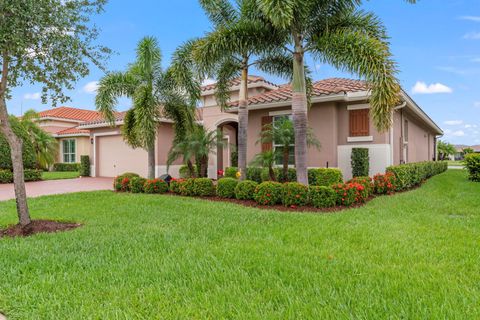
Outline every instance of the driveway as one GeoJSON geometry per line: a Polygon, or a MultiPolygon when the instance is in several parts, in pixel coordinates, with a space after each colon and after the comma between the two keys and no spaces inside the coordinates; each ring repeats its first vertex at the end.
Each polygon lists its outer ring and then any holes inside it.
{"type": "MultiPolygon", "coordinates": [[[[26,183],[27,197],[36,197],[48,195],[73,193],[76,192],[92,191],[107,190],[113,190],[113,178],[79,178],[75,179],[55,180],[46,181],[30,182],[26,183]]],[[[0,184],[0,201],[15,199],[14,189],[13,184],[0,184]]]]}

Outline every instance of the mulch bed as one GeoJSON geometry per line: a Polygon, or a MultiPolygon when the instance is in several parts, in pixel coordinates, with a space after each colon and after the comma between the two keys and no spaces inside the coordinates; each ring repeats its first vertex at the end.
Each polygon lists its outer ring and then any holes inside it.
{"type": "Polygon", "coordinates": [[[33,220],[30,224],[24,227],[17,225],[19,224],[10,226],[5,229],[0,229],[0,237],[27,237],[35,234],[42,233],[54,233],[62,231],[68,231],[77,228],[82,225],[77,223],[62,222],[47,220],[33,220]]]}

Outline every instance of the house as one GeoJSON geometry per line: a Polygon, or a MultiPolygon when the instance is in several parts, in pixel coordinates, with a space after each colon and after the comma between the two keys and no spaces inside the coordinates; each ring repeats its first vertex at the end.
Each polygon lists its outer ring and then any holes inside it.
{"type": "MultiPolygon", "coordinates": [[[[322,146],[320,150],[309,148],[307,159],[309,167],[340,167],[347,180],[351,175],[350,157],[352,149],[356,147],[368,148],[370,159],[370,174],[384,172],[387,165],[423,161],[435,159],[437,137],[443,135],[442,131],[434,122],[405,92],[401,92],[402,103],[393,110],[392,117],[392,128],[386,132],[378,132],[374,127],[369,114],[369,91],[365,82],[357,80],[334,78],[318,81],[313,84],[312,104],[308,112],[309,124],[322,146]]],[[[60,161],[65,162],[73,160],[78,161],[80,154],[89,154],[91,161],[92,176],[112,177],[125,172],[135,172],[145,176],[147,172],[147,152],[141,149],[132,149],[122,140],[121,129],[125,113],[118,112],[113,127],[94,111],[83,110],[63,107],[65,112],[54,113],[55,109],[44,112],[53,119],[39,119],[61,142],[59,157],[60,161]],[[78,115],[73,110],[79,110],[78,115]],[[60,122],[46,122],[55,120],[60,122]]],[[[263,125],[274,122],[283,117],[291,117],[291,85],[277,85],[257,76],[250,76],[248,80],[249,99],[248,162],[263,150],[279,148],[274,142],[270,145],[257,143],[263,125]]],[[[233,80],[230,89],[231,107],[224,112],[218,107],[215,98],[215,83],[202,87],[202,106],[198,109],[197,118],[208,130],[221,130],[225,140],[225,146],[209,157],[209,176],[216,179],[218,170],[231,166],[233,153],[236,149],[238,126],[237,105],[239,90],[239,79],[233,80]]],[[[160,119],[156,147],[156,176],[167,172],[167,154],[172,145],[173,133],[172,122],[167,119],[160,119]]],[[[177,177],[182,163],[178,161],[169,168],[169,174],[177,177]]],[[[291,148],[290,165],[294,165],[294,144],[291,148]]]]}
{"type": "Polygon", "coordinates": [[[474,153],[480,153],[480,145],[475,145],[471,146],[467,145],[454,145],[456,152],[455,154],[449,156],[449,159],[453,161],[459,161],[464,159],[464,149],[470,148],[472,149],[474,153]]]}

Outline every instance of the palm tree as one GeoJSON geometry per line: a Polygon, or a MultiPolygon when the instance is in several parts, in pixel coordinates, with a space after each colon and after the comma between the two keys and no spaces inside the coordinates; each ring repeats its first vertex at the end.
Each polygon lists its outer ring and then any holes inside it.
{"type": "Polygon", "coordinates": [[[122,131],[125,141],[133,148],[144,148],[148,153],[148,178],[155,178],[155,143],[159,119],[163,116],[173,118],[177,137],[179,132],[186,126],[193,123],[195,105],[199,90],[199,84],[192,78],[185,76],[182,82],[177,81],[182,75],[175,75],[171,69],[163,71],[161,67],[161,52],[156,39],[152,37],[144,37],[138,44],[136,52],[137,57],[135,62],[131,64],[125,72],[110,72],[100,80],[98,92],[96,99],[96,107],[112,125],[114,125],[117,100],[121,95],[132,99],[132,108],[128,110],[125,116],[122,131]],[[179,119],[180,114],[185,117],[179,119]]]}
{"type": "Polygon", "coordinates": [[[275,172],[273,168],[275,164],[275,161],[276,157],[273,151],[272,150],[268,150],[257,154],[255,156],[250,163],[253,166],[259,167],[268,168],[268,170],[269,176],[271,181],[276,181],[276,177],[275,172]]]}
{"type": "Polygon", "coordinates": [[[308,184],[306,156],[307,152],[307,109],[308,105],[307,90],[307,85],[305,81],[305,54],[310,53],[314,60],[332,65],[339,69],[357,74],[361,77],[366,79],[371,88],[370,111],[377,129],[381,131],[387,130],[391,124],[391,112],[399,100],[400,87],[396,77],[397,67],[391,56],[385,28],[379,19],[372,13],[356,10],[362,0],[256,0],[262,12],[276,29],[278,33],[283,33],[286,48],[291,54],[291,60],[293,65],[292,96],[292,109],[295,132],[295,159],[298,183],[308,184]]]}
{"type": "Polygon", "coordinates": [[[187,133],[185,139],[174,145],[170,151],[168,157],[167,165],[169,166],[176,160],[181,157],[184,163],[188,166],[190,175],[193,177],[197,176],[202,177],[208,177],[208,166],[209,154],[215,153],[217,147],[224,144],[220,130],[213,131],[209,131],[202,125],[195,125],[191,131],[187,133]],[[194,158],[196,163],[198,172],[194,173],[194,168],[191,162],[194,158]]]}
{"type": "MultiPolygon", "coordinates": [[[[288,176],[288,169],[290,154],[290,147],[295,144],[295,133],[293,123],[288,117],[282,117],[272,123],[264,125],[259,139],[256,143],[274,143],[280,147],[275,148],[274,152],[275,160],[281,159],[283,167],[283,176],[285,180],[288,176]]],[[[311,128],[307,128],[307,145],[310,147],[314,147],[319,150],[321,146],[320,142],[316,137],[311,128]]]]}
{"type": "Polygon", "coordinates": [[[291,76],[291,63],[284,51],[279,45],[280,39],[275,31],[261,16],[256,8],[255,0],[239,0],[236,7],[228,0],[200,0],[201,5],[214,26],[214,30],[208,33],[204,37],[188,42],[179,49],[181,59],[176,61],[180,64],[195,64],[196,69],[202,74],[217,77],[216,96],[217,102],[222,109],[228,108],[228,104],[230,97],[229,87],[232,80],[240,76],[240,88],[238,106],[238,165],[242,180],[246,178],[247,155],[248,101],[248,86],[249,68],[254,66],[259,70],[282,76],[291,76]]]}

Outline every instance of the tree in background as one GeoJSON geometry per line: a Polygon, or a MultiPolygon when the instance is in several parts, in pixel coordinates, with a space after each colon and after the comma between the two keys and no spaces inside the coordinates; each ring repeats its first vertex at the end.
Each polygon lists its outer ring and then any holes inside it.
{"type": "Polygon", "coordinates": [[[439,140],[437,146],[439,160],[447,160],[450,155],[454,155],[457,152],[455,147],[453,144],[439,140]]]}
{"type": "Polygon", "coordinates": [[[54,106],[58,102],[66,102],[69,98],[64,94],[64,90],[72,90],[76,81],[88,75],[91,64],[101,67],[105,59],[110,53],[109,49],[93,44],[99,31],[89,23],[91,15],[102,12],[106,0],[87,1],[83,0],[56,1],[48,0],[23,1],[13,0],[3,0],[0,6],[0,68],[1,72],[0,93],[0,130],[10,145],[13,170],[17,210],[20,226],[30,225],[31,220],[27,203],[24,179],[24,168],[22,158],[23,142],[15,133],[10,124],[6,102],[10,97],[12,89],[21,85],[25,82],[35,83],[42,86],[42,100],[45,104],[49,98],[54,106]]]}
{"type": "Polygon", "coordinates": [[[467,155],[468,154],[474,153],[475,152],[473,148],[469,147],[465,147],[467,148],[463,148],[462,151],[463,156],[467,155]]]}
{"type": "Polygon", "coordinates": [[[295,159],[298,183],[308,184],[307,167],[307,110],[308,102],[305,72],[305,56],[309,53],[314,60],[323,63],[328,63],[341,70],[350,72],[365,78],[371,87],[370,110],[376,128],[382,131],[387,130],[391,124],[391,112],[399,101],[400,86],[396,77],[397,69],[389,49],[388,37],[385,28],[379,18],[372,13],[356,10],[362,1],[344,0],[285,0],[281,1],[273,0],[257,0],[261,10],[278,32],[284,33],[285,49],[291,53],[291,61],[293,65],[292,98],[292,108],[295,133],[295,159]]]}

